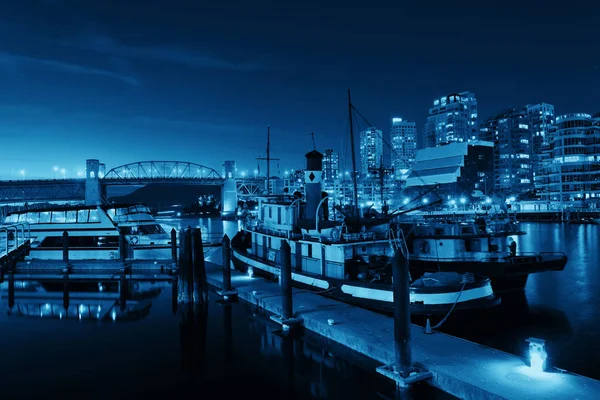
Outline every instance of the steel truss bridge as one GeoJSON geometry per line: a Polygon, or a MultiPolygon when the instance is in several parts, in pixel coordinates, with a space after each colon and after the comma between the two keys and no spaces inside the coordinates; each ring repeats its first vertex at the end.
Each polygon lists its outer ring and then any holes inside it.
{"type": "MultiPolygon", "coordinates": [[[[187,185],[223,185],[225,178],[213,168],[203,165],[194,163],[177,161],[143,161],[123,165],[113,168],[99,177],[102,187],[130,185],[144,186],[153,183],[187,185]]],[[[47,201],[79,201],[85,199],[86,178],[73,178],[71,179],[13,180],[7,181],[0,181],[0,204],[47,201]]],[[[242,197],[252,197],[261,195],[265,193],[265,179],[250,178],[244,179],[237,178],[236,183],[238,195],[242,197]]]]}

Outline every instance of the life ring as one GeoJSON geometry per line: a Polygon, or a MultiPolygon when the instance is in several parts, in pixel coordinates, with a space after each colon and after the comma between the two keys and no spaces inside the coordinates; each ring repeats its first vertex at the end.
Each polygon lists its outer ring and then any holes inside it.
{"type": "Polygon", "coordinates": [[[336,242],[339,241],[340,237],[340,232],[338,228],[336,227],[334,227],[331,231],[331,237],[332,241],[336,242]]]}
{"type": "Polygon", "coordinates": [[[131,244],[136,245],[139,241],[138,237],[136,236],[132,236],[130,240],[131,244]]]}

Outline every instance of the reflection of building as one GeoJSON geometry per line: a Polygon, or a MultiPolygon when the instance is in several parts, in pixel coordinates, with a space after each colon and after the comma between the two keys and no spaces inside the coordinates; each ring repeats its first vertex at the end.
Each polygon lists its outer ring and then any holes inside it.
{"type": "Polygon", "coordinates": [[[546,164],[540,185],[541,191],[542,200],[559,200],[563,201],[586,200],[596,203],[600,201],[600,113],[596,114],[593,119],[590,114],[576,113],[556,117],[556,132],[552,133],[549,139],[549,158],[546,164]]]}
{"type": "Polygon", "coordinates": [[[324,153],[323,162],[323,178],[325,181],[329,181],[333,180],[338,179],[339,171],[339,154],[331,149],[326,149],[324,153]]]}
{"type": "Polygon", "coordinates": [[[399,180],[401,176],[401,171],[410,169],[414,163],[416,154],[417,144],[417,133],[415,121],[408,121],[401,118],[393,118],[390,135],[392,149],[391,156],[391,162],[397,180],[399,180]]]}
{"type": "Polygon", "coordinates": [[[480,141],[465,143],[453,143],[446,145],[418,150],[415,164],[406,182],[406,187],[413,190],[438,184],[440,185],[438,191],[450,195],[470,195],[475,191],[480,191],[484,194],[488,194],[493,186],[490,178],[493,171],[493,143],[480,141]]]}
{"type": "Polygon", "coordinates": [[[434,100],[434,105],[429,111],[423,135],[423,139],[418,148],[433,147],[447,143],[472,141],[478,139],[477,110],[477,101],[474,94],[470,92],[463,92],[461,93],[448,95],[434,100]]]}
{"type": "Polygon", "coordinates": [[[494,117],[489,118],[482,126],[480,135],[483,140],[494,142],[495,148],[494,189],[512,194],[519,194],[533,189],[532,137],[527,112],[510,109],[494,117]]]}
{"type": "Polygon", "coordinates": [[[369,174],[369,170],[379,168],[383,163],[383,140],[382,131],[372,127],[365,130],[360,133],[360,147],[361,169],[360,171],[363,176],[367,176],[369,174]]]}

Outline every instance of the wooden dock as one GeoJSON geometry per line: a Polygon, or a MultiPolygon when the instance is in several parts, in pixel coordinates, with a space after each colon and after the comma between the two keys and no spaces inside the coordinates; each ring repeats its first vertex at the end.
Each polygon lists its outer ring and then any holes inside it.
{"type": "MultiPolygon", "coordinates": [[[[547,372],[535,373],[523,358],[458,338],[437,332],[425,335],[423,327],[411,325],[411,344],[414,363],[431,372],[433,376],[426,382],[459,398],[468,399],[597,399],[600,393],[600,381],[558,370],[547,372]]],[[[294,317],[302,317],[305,328],[317,333],[328,339],[360,353],[385,365],[391,364],[394,359],[393,319],[389,317],[333,300],[308,291],[293,288],[294,317]]],[[[240,298],[277,315],[282,315],[281,287],[276,283],[259,278],[251,278],[236,271],[231,271],[231,283],[240,298]]],[[[206,262],[208,283],[218,288],[222,287],[223,272],[222,266],[206,262]]]]}

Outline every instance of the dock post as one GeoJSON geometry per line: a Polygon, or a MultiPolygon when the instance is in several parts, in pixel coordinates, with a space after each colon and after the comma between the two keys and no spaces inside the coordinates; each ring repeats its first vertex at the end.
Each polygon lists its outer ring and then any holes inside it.
{"type": "Polygon", "coordinates": [[[178,291],[177,302],[187,304],[191,303],[193,299],[193,277],[191,265],[191,243],[189,229],[182,229],[179,234],[179,255],[178,259],[179,263],[179,268],[178,291]]]}
{"type": "Polygon", "coordinates": [[[128,284],[125,273],[120,276],[119,287],[119,301],[120,309],[123,313],[126,309],[126,305],[128,290],[127,284],[128,286],[128,284]]]}
{"type": "Polygon", "coordinates": [[[63,255],[63,261],[66,265],[67,268],[69,264],[69,236],[68,231],[65,230],[62,235],[63,255]]]}
{"type": "Polygon", "coordinates": [[[216,293],[222,296],[224,301],[237,298],[237,290],[233,289],[231,285],[231,243],[229,237],[225,234],[222,241],[222,252],[223,274],[223,289],[216,293]]]}
{"type": "Polygon", "coordinates": [[[171,281],[172,301],[172,313],[173,315],[177,315],[178,305],[178,282],[177,278],[176,278],[171,281]]]}
{"type": "Polygon", "coordinates": [[[388,365],[377,368],[377,371],[383,375],[394,380],[399,387],[406,388],[412,384],[419,381],[431,378],[433,373],[415,367],[412,362],[411,335],[410,304],[410,278],[408,260],[401,250],[397,250],[392,260],[392,275],[394,307],[394,364],[388,365]]]}
{"type": "Polygon", "coordinates": [[[63,279],[63,307],[68,317],[68,309],[70,304],[69,291],[69,276],[68,272],[64,274],[63,279]]]}
{"type": "Polygon", "coordinates": [[[224,361],[229,364],[233,359],[233,340],[232,317],[232,303],[223,303],[223,313],[224,335],[224,361]]]}
{"type": "Polygon", "coordinates": [[[126,261],[128,253],[128,248],[127,250],[128,245],[124,232],[120,232],[119,235],[119,251],[120,261],[124,263],[126,261]]]}
{"type": "Polygon", "coordinates": [[[15,299],[15,284],[14,271],[10,271],[9,273],[8,280],[8,305],[10,311],[14,307],[15,299]]]}
{"type": "Polygon", "coordinates": [[[291,267],[291,248],[288,242],[284,240],[281,244],[280,253],[280,270],[282,302],[282,316],[271,316],[271,320],[272,320],[282,325],[283,330],[288,330],[293,326],[302,323],[303,319],[301,318],[293,318],[292,268],[291,267]]]}
{"type": "Polygon", "coordinates": [[[208,301],[208,291],[203,246],[201,228],[197,228],[191,231],[192,237],[192,248],[193,252],[192,257],[193,262],[192,266],[193,276],[193,299],[194,303],[203,303],[208,301]]]}
{"type": "Polygon", "coordinates": [[[175,229],[176,228],[173,228],[170,233],[171,241],[171,248],[172,262],[177,265],[177,233],[175,229]]]}

